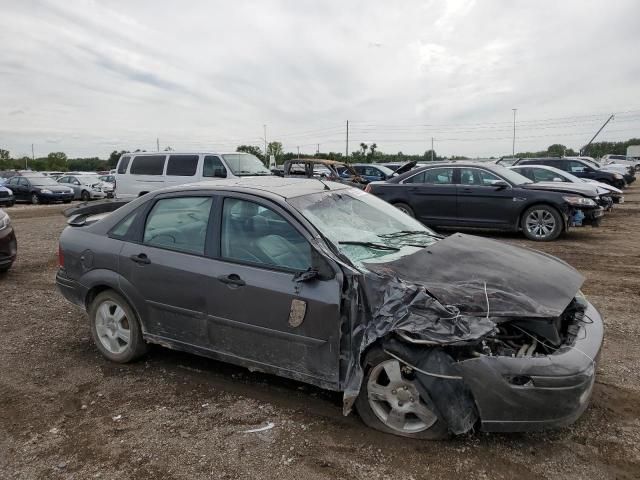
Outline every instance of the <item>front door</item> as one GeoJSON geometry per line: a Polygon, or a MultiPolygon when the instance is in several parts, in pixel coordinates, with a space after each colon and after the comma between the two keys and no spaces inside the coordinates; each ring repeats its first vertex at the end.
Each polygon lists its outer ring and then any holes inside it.
{"type": "Polygon", "coordinates": [[[515,201],[512,187],[494,186],[494,183],[505,180],[490,172],[477,168],[460,168],[460,174],[458,188],[458,219],[467,226],[501,226],[512,225],[517,221],[518,215],[519,202],[515,201]]]}
{"type": "Polygon", "coordinates": [[[298,223],[278,206],[254,197],[238,195],[226,197],[223,202],[220,227],[219,261],[215,263],[216,278],[212,278],[208,290],[211,298],[207,329],[211,349],[241,361],[278,369],[280,374],[303,380],[313,379],[334,384],[338,383],[339,368],[340,312],[340,284],[336,278],[315,279],[305,282],[294,282],[295,274],[315,266],[320,261],[300,228],[293,226],[298,223]]]}

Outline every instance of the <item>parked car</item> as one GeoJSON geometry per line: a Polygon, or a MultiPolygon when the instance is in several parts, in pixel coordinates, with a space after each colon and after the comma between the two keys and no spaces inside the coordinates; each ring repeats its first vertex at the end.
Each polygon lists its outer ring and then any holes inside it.
{"type": "Polygon", "coordinates": [[[621,190],[606,184],[590,180],[581,179],[557,168],[543,165],[538,166],[534,165],[511,166],[510,169],[519,173],[534,182],[566,182],[571,183],[578,187],[585,186],[591,189],[592,195],[599,198],[598,202],[604,209],[610,209],[614,203],[624,203],[624,198],[621,190]]]}
{"type": "Polygon", "coordinates": [[[313,178],[324,179],[335,182],[344,183],[357,188],[363,188],[368,182],[358,174],[354,168],[348,163],[333,160],[312,158],[302,158],[298,159],[291,159],[284,162],[281,175],[285,177],[300,178],[313,178]]]}
{"type": "MultiPolygon", "coordinates": [[[[372,181],[383,181],[392,177],[395,171],[380,164],[350,164],[357,174],[368,183],[372,181]]],[[[344,168],[340,170],[340,175],[347,179],[350,173],[344,168]]]]}
{"type": "Polygon", "coordinates": [[[430,226],[487,228],[522,231],[527,238],[538,241],[548,241],[556,239],[561,233],[572,227],[587,225],[598,226],[604,210],[598,206],[595,196],[591,196],[582,188],[576,188],[568,184],[559,186],[553,182],[533,184],[529,179],[500,165],[478,164],[471,162],[438,163],[416,169],[385,182],[373,182],[366,187],[367,191],[389,202],[405,213],[430,226]]]}
{"type": "Polygon", "coordinates": [[[0,184],[0,206],[9,207],[13,206],[15,203],[15,197],[12,190],[4,185],[5,184],[0,184]]]}
{"type": "Polygon", "coordinates": [[[628,185],[623,175],[619,173],[600,169],[586,161],[579,159],[554,158],[522,158],[515,161],[512,165],[542,165],[551,166],[568,172],[580,178],[596,180],[597,181],[608,184],[620,189],[624,188],[628,185]]]}
{"type": "Polygon", "coordinates": [[[10,269],[16,258],[17,254],[17,243],[14,230],[13,229],[9,215],[0,208],[0,273],[4,273],[10,269]]]}
{"type": "Polygon", "coordinates": [[[600,163],[591,157],[563,157],[569,160],[577,159],[586,162],[591,166],[596,169],[613,172],[620,173],[624,178],[626,183],[629,184],[633,183],[635,180],[635,169],[633,165],[629,164],[624,165],[619,163],[614,163],[604,164],[600,163]]]}
{"type": "Polygon", "coordinates": [[[113,184],[103,181],[96,175],[66,175],[57,180],[59,184],[68,186],[74,190],[74,199],[78,199],[84,201],[88,201],[94,199],[112,198],[114,195],[114,188],[113,184]]]}
{"type": "Polygon", "coordinates": [[[600,164],[604,165],[617,164],[632,166],[636,171],[640,170],[640,159],[623,155],[607,154],[600,158],[600,164]]]}
{"type": "Polygon", "coordinates": [[[116,181],[115,179],[115,175],[109,174],[103,174],[105,175],[100,175],[99,178],[102,182],[111,183],[109,184],[115,185],[116,181]]]}
{"type": "Polygon", "coordinates": [[[164,187],[196,182],[209,179],[234,178],[271,175],[260,159],[251,154],[235,152],[231,153],[180,153],[172,152],[167,154],[159,153],[138,153],[121,155],[115,172],[116,184],[116,196],[120,198],[134,198],[164,187]]]}
{"type": "Polygon", "coordinates": [[[38,173],[28,172],[24,172],[9,179],[6,186],[12,190],[16,201],[26,201],[33,204],[57,202],[70,203],[73,198],[73,189],[60,185],[53,179],[38,173]]]}
{"type": "Polygon", "coordinates": [[[567,264],[543,253],[461,233],[443,238],[382,200],[343,184],[306,179],[268,177],[203,183],[164,189],[127,203],[110,214],[93,215],[102,204],[76,209],[60,239],[60,267],[55,281],[65,298],[87,310],[92,337],[98,350],[109,360],[122,363],[141,357],[152,342],[342,392],[345,414],[355,407],[366,424],[385,432],[416,438],[436,438],[477,428],[489,431],[522,431],[571,424],[587,408],[603,338],[603,324],[600,314],[578,291],[585,278],[567,264]]]}

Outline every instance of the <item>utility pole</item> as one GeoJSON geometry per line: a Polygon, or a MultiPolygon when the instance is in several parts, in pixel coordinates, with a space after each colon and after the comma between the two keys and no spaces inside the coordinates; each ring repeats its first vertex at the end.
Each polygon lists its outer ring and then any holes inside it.
{"type": "Polygon", "coordinates": [[[297,158],[300,159],[300,146],[297,146],[297,158]]]}
{"type": "Polygon", "coordinates": [[[263,125],[264,141],[264,152],[265,160],[267,160],[267,125],[265,124],[263,125]]]}
{"type": "Polygon", "coordinates": [[[587,147],[591,145],[591,144],[599,134],[606,126],[615,116],[615,114],[612,114],[605,122],[595,134],[587,144],[580,149],[580,155],[582,155],[584,151],[587,147]]]}
{"type": "Polygon", "coordinates": [[[156,139],[157,148],[157,152],[161,151],[160,150],[159,145],[159,138],[156,139]]]}
{"type": "Polygon", "coordinates": [[[512,152],[512,156],[515,156],[515,148],[516,128],[516,115],[517,109],[515,108],[511,110],[513,110],[513,133],[512,152]]]}
{"type": "Polygon", "coordinates": [[[433,163],[434,159],[434,139],[435,138],[431,137],[431,160],[433,163]]]}
{"type": "Polygon", "coordinates": [[[346,144],[345,157],[347,157],[348,159],[349,153],[349,122],[347,119],[346,124],[346,144]]]}
{"type": "Polygon", "coordinates": [[[320,144],[318,142],[317,147],[316,154],[319,154],[319,148],[320,144]]]}
{"type": "MultiPolygon", "coordinates": [[[[34,157],[34,145],[32,142],[31,146],[32,154],[32,162],[33,162],[35,158],[34,157]]],[[[28,168],[27,156],[26,158],[25,156],[25,170],[29,169],[28,168]]]]}

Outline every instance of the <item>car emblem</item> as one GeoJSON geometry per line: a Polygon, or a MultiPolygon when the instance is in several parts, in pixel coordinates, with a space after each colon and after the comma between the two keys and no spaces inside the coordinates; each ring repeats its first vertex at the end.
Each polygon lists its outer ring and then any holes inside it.
{"type": "Polygon", "coordinates": [[[306,312],[307,303],[305,301],[297,299],[292,299],[291,306],[289,318],[289,325],[294,328],[299,326],[303,323],[306,312]]]}

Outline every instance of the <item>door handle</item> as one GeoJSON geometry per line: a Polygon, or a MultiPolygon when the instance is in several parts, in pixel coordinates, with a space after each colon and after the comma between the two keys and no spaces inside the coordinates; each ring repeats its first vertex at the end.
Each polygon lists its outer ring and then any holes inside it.
{"type": "Polygon", "coordinates": [[[462,192],[467,193],[471,193],[472,191],[472,189],[467,187],[465,188],[464,189],[463,187],[462,192]]]}
{"type": "Polygon", "coordinates": [[[238,287],[247,285],[246,284],[246,282],[240,278],[240,276],[236,274],[229,274],[231,275],[217,277],[220,282],[230,285],[236,286],[238,287]]]}
{"type": "Polygon", "coordinates": [[[146,254],[142,253],[141,253],[137,255],[131,255],[129,258],[134,262],[140,264],[146,265],[151,263],[151,261],[146,254]]]}

